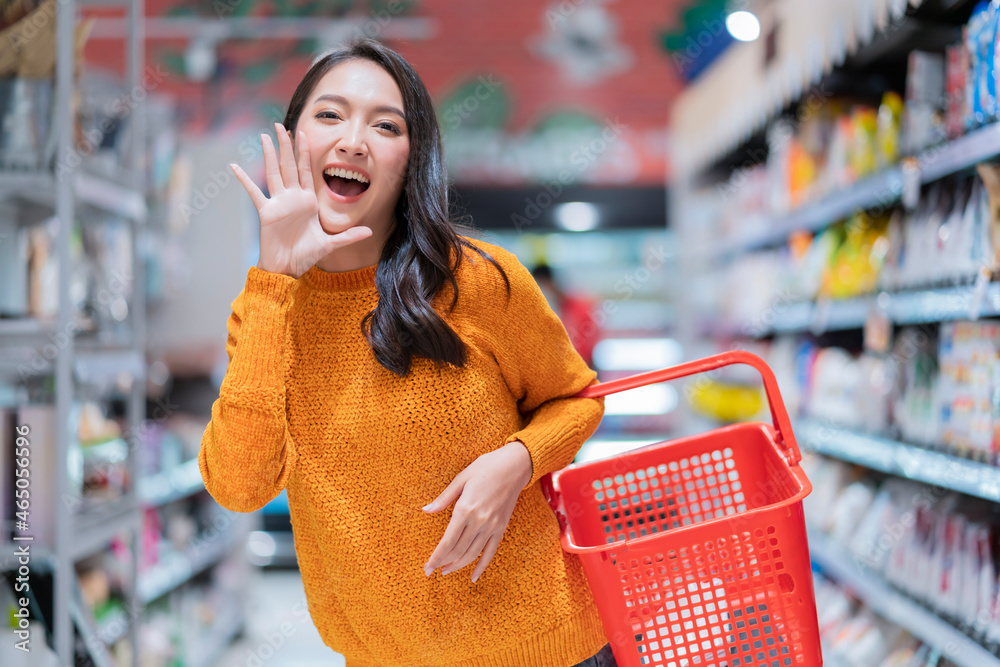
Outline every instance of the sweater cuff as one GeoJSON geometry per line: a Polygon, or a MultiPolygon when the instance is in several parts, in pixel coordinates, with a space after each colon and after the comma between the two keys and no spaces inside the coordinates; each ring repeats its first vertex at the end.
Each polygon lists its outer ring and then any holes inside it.
{"type": "Polygon", "coordinates": [[[285,343],[288,302],[295,281],[292,277],[264,271],[252,266],[248,272],[244,295],[244,316],[241,324],[238,343],[226,378],[239,378],[238,387],[223,387],[222,394],[231,398],[240,393],[253,394],[257,400],[277,407],[278,398],[283,395],[285,343]]]}
{"type": "Polygon", "coordinates": [[[568,427],[565,423],[552,422],[540,425],[530,425],[508,437],[505,444],[516,440],[522,442],[529,452],[532,464],[531,478],[524,488],[530,487],[547,473],[559,470],[571,464],[583,443],[578,429],[568,427]]]}
{"type": "Polygon", "coordinates": [[[258,297],[265,301],[271,301],[279,305],[287,299],[296,280],[290,276],[282,274],[265,271],[253,266],[248,270],[245,288],[245,294],[248,298],[251,294],[258,297]]]}

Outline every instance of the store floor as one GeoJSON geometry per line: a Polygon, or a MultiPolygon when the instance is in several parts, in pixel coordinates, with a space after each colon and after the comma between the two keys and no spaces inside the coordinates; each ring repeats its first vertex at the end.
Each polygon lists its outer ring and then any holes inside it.
{"type": "Polygon", "coordinates": [[[307,612],[301,576],[298,570],[262,570],[255,573],[248,592],[247,620],[244,634],[229,647],[216,663],[216,667],[344,667],[345,659],[324,644],[307,612]]]}

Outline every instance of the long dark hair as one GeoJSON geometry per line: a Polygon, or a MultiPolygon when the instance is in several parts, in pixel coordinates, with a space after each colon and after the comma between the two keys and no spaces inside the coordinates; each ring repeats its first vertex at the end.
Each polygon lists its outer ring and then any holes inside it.
{"type": "Polygon", "coordinates": [[[510,299],[510,282],[502,267],[487,253],[459,236],[459,229],[467,235],[476,230],[449,215],[449,189],[438,122],[429,92],[415,70],[402,56],[372,38],[362,38],[317,58],[294,91],[283,124],[294,138],[298,119],[316,84],[332,67],[345,61],[363,59],[374,62],[391,75],[401,91],[410,141],[410,151],[403,189],[395,208],[395,224],[381,252],[376,274],[379,303],[361,322],[362,332],[381,366],[400,376],[408,375],[414,355],[436,361],[439,369],[445,362],[464,368],[466,361],[466,344],[431,306],[431,301],[448,280],[454,291],[449,312],[453,311],[458,299],[458,286],[455,275],[463,257],[462,247],[471,248],[496,266],[504,280],[510,299]]]}

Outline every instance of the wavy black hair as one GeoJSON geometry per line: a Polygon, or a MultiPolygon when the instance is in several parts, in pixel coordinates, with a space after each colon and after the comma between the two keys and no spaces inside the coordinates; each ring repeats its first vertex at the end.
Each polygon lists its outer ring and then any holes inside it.
{"type": "Polygon", "coordinates": [[[471,248],[496,266],[504,280],[510,299],[510,283],[505,271],[489,254],[459,236],[459,230],[468,235],[476,230],[463,221],[452,218],[449,213],[449,188],[438,121],[428,90],[412,66],[400,55],[374,39],[361,38],[317,58],[296,88],[285,116],[284,126],[295,138],[297,122],[318,81],[333,67],[346,61],[361,59],[373,61],[393,77],[402,94],[406,124],[410,137],[410,153],[402,192],[394,211],[395,223],[381,252],[376,274],[378,305],[362,319],[361,330],[381,366],[402,377],[408,375],[414,355],[436,361],[439,368],[445,363],[464,368],[466,361],[466,344],[432,307],[431,301],[447,281],[453,286],[454,293],[449,312],[454,309],[458,299],[458,286],[455,275],[464,255],[463,247],[471,248]]]}

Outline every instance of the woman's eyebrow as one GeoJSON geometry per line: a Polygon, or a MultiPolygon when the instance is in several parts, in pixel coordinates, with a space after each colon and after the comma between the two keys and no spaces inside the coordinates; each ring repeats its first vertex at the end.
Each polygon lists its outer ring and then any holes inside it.
{"type": "MultiPolygon", "coordinates": [[[[323,94],[314,100],[313,105],[325,101],[329,101],[336,102],[348,107],[351,106],[350,102],[343,96],[336,94],[323,94]]],[[[374,112],[385,113],[394,113],[405,121],[405,116],[403,112],[397,108],[390,105],[379,105],[374,108],[374,112]]]]}

